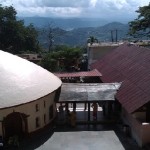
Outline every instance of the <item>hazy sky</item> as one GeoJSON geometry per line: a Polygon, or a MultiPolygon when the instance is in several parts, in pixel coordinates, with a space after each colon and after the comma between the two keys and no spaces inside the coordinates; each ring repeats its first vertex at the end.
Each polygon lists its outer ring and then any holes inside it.
{"type": "Polygon", "coordinates": [[[139,6],[149,5],[150,0],[0,0],[0,5],[1,3],[4,7],[5,6],[13,5],[17,11],[19,17],[20,16],[35,16],[56,17],[88,17],[103,18],[107,19],[112,18],[133,18],[138,14],[134,11],[138,9],[139,6]]]}

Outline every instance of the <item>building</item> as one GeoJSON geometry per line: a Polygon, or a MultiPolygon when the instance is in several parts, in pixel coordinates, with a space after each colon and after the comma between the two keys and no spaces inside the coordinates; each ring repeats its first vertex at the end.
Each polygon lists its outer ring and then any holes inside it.
{"type": "Polygon", "coordinates": [[[38,54],[18,54],[18,56],[32,62],[36,64],[40,63],[42,59],[42,56],[38,54]]]}
{"type": "Polygon", "coordinates": [[[103,83],[108,82],[122,82],[122,84],[116,96],[116,98],[119,102],[121,104],[122,110],[121,116],[125,125],[128,126],[128,130],[130,131],[131,136],[135,139],[139,146],[143,147],[142,146],[150,142],[150,91],[149,93],[150,87],[150,49],[144,47],[140,47],[135,45],[127,44],[123,44],[108,54],[103,58],[99,60],[91,65],[91,69],[96,69],[100,72],[102,73],[101,79],[103,83]]]}
{"type": "Polygon", "coordinates": [[[88,60],[88,70],[90,67],[90,65],[99,59],[103,57],[114,49],[118,47],[118,46],[122,44],[123,43],[114,43],[110,42],[106,42],[104,43],[98,43],[88,44],[87,48],[88,60]]]}
{"type": "Polygon", "coordinates": [[[48,125],[52,122],[56,115],[56,110],[55,101],[57,101],[59,97],[60,90],[61,84],[61,80],[51,73],[37,65],[33,63],[14,55],[10,54],[6,52],[0,51],[0,80],[1,78],[0,85],[0,135],[7,140],[10,136],[17,135],[20,137],[33,133],[43,128],[48,125]]]}

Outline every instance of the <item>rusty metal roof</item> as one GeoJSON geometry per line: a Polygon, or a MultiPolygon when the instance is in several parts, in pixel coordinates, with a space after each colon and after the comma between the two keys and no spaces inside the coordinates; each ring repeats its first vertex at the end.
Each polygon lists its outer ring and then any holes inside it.
{"type": "Polygon", "coordinates": [[[66,73],[55,73],[56,76],[60,78],[66,77],[64,78],[69,77],[99,77],[103,75],[96,69],[91,70],[93,71],[78,72],[66,73]]]}
{"type": "Polygon", "coordinates": [[[133,45],[127,44],[123,44],[111,52],[102,59],[98,61],[91,65],[91,68],[99,70],[103,75],[100,79],[104,82],[123,82],[121,87],[119,91],[116,96],[118,100],[126,110],[130,113],[134,112],[136,110],[150,101],[150,91],[149,93],[150,87],[150,49],[133,45]]]}
{"type": "Polygon", "coordinates": [[[115,100],[115,94],[116,94],[118,89],[120,88],[121,84],[122,83],[98,83],[94,84],[82,83],[63,83],[62,85],[60,97],[59,101],[61,102],[72,101],[82,102],[89,101],[102,101],[115,100]]]}

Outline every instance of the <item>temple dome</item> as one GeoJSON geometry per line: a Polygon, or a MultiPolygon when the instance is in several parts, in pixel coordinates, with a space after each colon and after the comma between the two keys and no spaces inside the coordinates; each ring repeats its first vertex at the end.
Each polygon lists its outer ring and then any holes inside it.
{"type": "Polygon", "coordinates": [[[47,95],[51,93],[60,87],[62,82],[61,81],[58,77],[39,66],[22,58],[0,50],[0,109],[3,108],[10,107],[27,103],[38,99],[47,95]]]}

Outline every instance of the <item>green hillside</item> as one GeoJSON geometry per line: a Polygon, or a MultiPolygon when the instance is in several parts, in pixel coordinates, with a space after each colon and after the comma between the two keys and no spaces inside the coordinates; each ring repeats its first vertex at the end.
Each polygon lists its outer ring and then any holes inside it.
{"type": "MultiPolygon", "coordinates": [[[[114,41],[116,40],[116,35],[117,35],[117,39],[118,41],[123,39],[127,38],[128,29],[128,25],[126,24],[119,23],[117,22],[112,22],[114,23],[110,23],[103,26],[98,27],[94,27],[78,28],[68,31],[58,28],[53,29],[54,41],[54,45],[63,44],[71,46],[77,46],[84,45],[87,43],[87,39],[91,36],[93,36],[97,38],[99,42],[107,41],[111,41],[112,40],[111,36],[111,32],[112,32],[114,41]],[[117,30],[117,34],[116,33],[117,30]]],[[[39,38],[41,44],[46,46],[47,44],[47,40],[45,35],[41,35],[40,33],[39,38]]],[[[48,28],[47,31],[48,33],[48,28]]]]}

